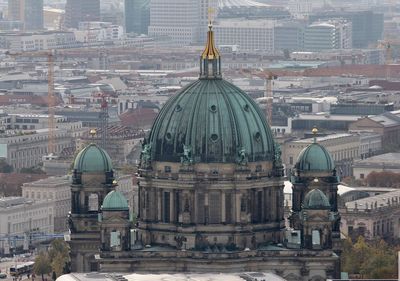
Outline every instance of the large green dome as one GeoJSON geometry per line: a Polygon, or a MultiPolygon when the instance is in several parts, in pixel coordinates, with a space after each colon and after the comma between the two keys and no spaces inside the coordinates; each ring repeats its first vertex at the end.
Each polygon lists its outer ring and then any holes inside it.
{"type": "Polygon", "coordinates": [[[121,192],[117,191],[111,191],[111,192],[107,194],[103,201],[102,210],[111,211],[119,211],[128,210],[129,208],[128,203],[125,197],[121,192]]]}
{"type": "Polygon", "coordinates": [[[329,201],[327,197],[321,190],[317,189],[314,189],[309,192],[306,195],[304,199],[303,206],[304,209],[329,209],[330,205],[329,201]]]}
{"type": "Polygon", "coordinates": [[[223,163],[236,163],[241,156],[245,155],[246,161],[250,162],[272,160],[274,149],[274,140],[263,111],[258,106],[249,96],[237,87],[222,79],[213,77],[212,79],[202,78],[186,87],[179,93],[168,101],[162,109],[156,119],[147,142],[151,149],[151,160],[157,161],[180,162],[185,150],[193,162],[208,163],[212,162],[223,163]]]}
{"type": "Polygon", "coordinates": [[[329,172],[333,171],[335,167],[334,162],[330,154],[324,147],[317,143],[312,143],[312,144],[303,149],[300,153],[296,164],[296,168],[301,171],[305,172],[309,171],[324,172],[329,172]]]}
{"type": "Polygon", "coordinates": [[[75,159],[74,164],[74,170],[79,171],[77,172],[86,173],[108,172],[112,171],[112,162],[107,152],[102,149],[95,144],[91,143],[78,153],[75,159]]]}

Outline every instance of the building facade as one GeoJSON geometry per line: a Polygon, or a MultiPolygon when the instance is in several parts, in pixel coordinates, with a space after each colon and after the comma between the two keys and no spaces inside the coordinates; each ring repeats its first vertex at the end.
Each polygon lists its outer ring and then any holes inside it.
{"type": "Polygon", "coordinates": [[[304,37],[304,50],[309,51],[317,51],[337,49],[352,49],[352,34],[351,23],[343,20],[331,20],[326,22],[316,22],[306,27],[304,37]]]}
{"type": "Polygon", "coordinates": [[[241,51],[253,51],[274,52],[274,31],[275,21],[271,20],[254,20],[232,19],[223,19],[219,21],[215,27],[216,40],[221,45],[238,45],[241,51]]]}
{"type": "Polygon", "coordinates": [[[124,5],[125,27],[125,33],[148,34],[148,28],[150,24],[150,0],[125,0],[124,5]]]}
{"type": "MultiPolygon", "coordinates": [[[[0,135],[0,157],[6,160],[8,164],[12,166],[17,171],[23,168],[31,168],[36,166],[43,161],[42,157],[49,154],[49,138],[50,136],[49,129],[40,129],[33,132],[22,133],[12,132],[0,135]]],[[[55,129],[53,134],[54,140],[54,153],[58,155],[62,151],[67,148],[75,147],[73,136],[68,130],[60,129],[55,129]]]]}
{"type": "Polygon", "coordinates": [[[342,220],[341,221],[342,224],[341,229],[342,233],[347,237],[351,237],[355,241],[360,235],[369,240],[383,239],[388,240],[399,239],[400,221],[400,191],[392,191],[378,195],[347,202],[345,204],[340,210],[342,220]]]}
{"type": "Polygon", "coordinates": [[[47,201],[36,201],[20,197],[4,197],[0,199],[0,252],[3,254],[10,254],[17,248],[28,250],[29,245],[43,241],[52,237],[50,237],[54,232],[54,210],[52,205],[50,206],[47,201]]]}
{"type": "Polygon", "coordinates": [[[66,175],[61,177],[51,177],[33,182],[25,183],[22,187],[22,197],[37,202],[44,201],[53,208],[54,232],[57,233],[62,233],[66,232],[68,228],[67,223],[67,216],[71,209],[71,199],[70,180],[66,175]]]}
{"type": "Polygon", "coordinates": [[[263,112],[247,94],[222,78],[220,54],[214,44],[214,34],[211,26],[207,36],[207,45],[201,56],[200,77],[174,96],[161,110],[148,136],[144,139],[138,173],[139,198],[137,224],[130,217],[126,198],[114,189],[112,168],[108,155],[93,144],[82,150],[75,159],[72,186],[72,207],[70,223],[73,271],[130,272],[220,272],[270,271],[290,281],[308,280],[319,281],[338,277],[340,273],[338,256],[334,251],[334,238],[338,230],[336,215],[336,179],[333,165],[321,174],[331,181],[331,185],[321,184],[320,188],[327,194],[316,191],[317,196],[310,194],[308,208],[309,217],[303,214],[301,239],[306,242],[294,247],[285,242],[285,231],[283,181],[283,170],[280,147],[276,144],[263,112]],[[90,197],[94,192],[96,196],[96,208],[91,208],[90,197]]]}

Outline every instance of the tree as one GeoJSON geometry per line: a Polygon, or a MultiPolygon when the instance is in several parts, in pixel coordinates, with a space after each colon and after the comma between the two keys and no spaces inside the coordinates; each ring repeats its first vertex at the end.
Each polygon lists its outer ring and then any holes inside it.
{"type": "Polygon", "coordinates": [[[33,270],[36,275],[41,275],[42,279],[42,281],[44,281],[44,275],[47,274],[51,273],[52,270],[51,265],[51,261],[48,254],[45,252],[40,252],[38,256],[35,258],[35,262],[33,270]]]}
{"type": "Polygon", "coordinates": [[[65,273],[68,273],[68,266],[70,262],[69,252],[69,248],[67,243],[63,240],[61,239],[57,239],[52,241],[49,252],[49,257],[51,261],[51,267],[56,276],[60,276],[65,273]]]}
{"type": "Polygon", "coordinates": [[[379,279],[385,278],[388,279],[395,278],[397,273],[397,261],[396,263],[398,249],[396,247],[390,246],[383,240],[372,242],[367,242],[361,235],[353,245],[353,243],[350,238],[343,241],[342,248],[341,260],[343,271],[347,272],[351,275],[360,275],[364,278],[379,279]]]}
{"type": "Polygon", "coordinates": [[[5,159],[0,159],[0,173],[12,173],[13,171],[13,167],[8,164],[5,159]]]}

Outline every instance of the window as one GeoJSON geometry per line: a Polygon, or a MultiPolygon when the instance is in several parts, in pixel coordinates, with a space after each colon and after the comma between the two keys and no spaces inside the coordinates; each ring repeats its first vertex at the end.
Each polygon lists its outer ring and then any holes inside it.
{"type": "Polygon", "coordinates": [[[162,219],[164,223],[169,223],[170,221],[170,192],[164,192],[163,195],[163,206],[162,211],[163,209],[162,219]]]}
{"type": "Polygon", "coordinates": [[[118,231],[113,231],[112,233],[111,231],[110,240],[110,247],[116,247],[120,246],[121,242],[120,236],[120,232],[118,231]]]}
{"type": "Polygon", "coordinates": [[[221,206],[220,193],[218,192],[210,192],[209,197],[210,218],[210,223],[220,223],[221,221],[221,206]]]}
{"type": "Polygon", "coordinates": [[[365,176],[362,172],[360,175],[360,179],[364,179],[365,177],[365,176]]]}
{"type": "Polygon", "coordinates": [[[289,164],[292,165],[293,165],[293,158],[291,155],[289,159],[289,164]]]}
{"type": "Polygon", "coordinates": [[[171,173],[171,167],[169,166],[165,166],[164,168],[164,172],[167,173],[171,173]]]}

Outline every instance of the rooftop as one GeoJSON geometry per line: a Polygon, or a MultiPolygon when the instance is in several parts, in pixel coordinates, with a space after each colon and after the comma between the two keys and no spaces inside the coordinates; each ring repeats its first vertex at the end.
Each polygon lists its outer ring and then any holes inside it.
{"type": "Polygon", "coordinates": [[[393,166],[397,166],[397,168],[399,168],[400,162],[400,153],[386,153],[361,160],[355,161],[354,166],[375,165],[384,165],[388,167],[393,166]]]}
{"type": "Polygon", "coordinates": [[[358,210],[363,211],[377,209],[385,207],[388,207],[392,205],[398,205],[400,202],[400,190],[389,192],[371,197],[368,197],[354,201],[347,202],[345,205],[347,209],[353,210],[353,211],[357,209],[358,210]]]}
{"type": "Polygon", "coordinates": [[[30,204],[34,202],[32,200],[21,197],[0,197],[0,208],[3,209],[17,206],[26,204],[30,204]]]}
{"type": "MultiPolygon", "coordinates": [[[[344,138],[351,137],[355,135],[344,133],[339,133],[337,134],[332,134],[325,136],[316,138],[317,143],[319,143],[330,140],[344,138]]],[[[306,138],[308,139],[295,140],[294,143],[312,143],[314,142],[314,138],[306,138]]]]}
{"type": "Polygon", "coordinates": [[[56,280],[61,281],[90,281],[94,280],[105,281],[119,280],[123,280],[122,277],[128,281],[162,281],[160,280],[169,281],[189,281],[193,280],[200,281],[235,281],[256,280],[260,280],[277,281],[283,281],[286,280],[272,273],[268,272],[263,273],[261,272],[249,272],[247,273],[241,273],[219,274],[214,273],[206,274],[187,273],[177,274],[139,274],[115,275],[103,273],[73,273],[61,276],[56,280]]]}

